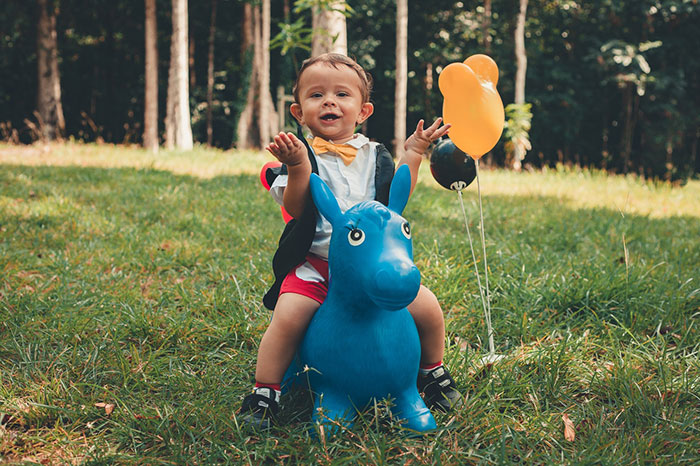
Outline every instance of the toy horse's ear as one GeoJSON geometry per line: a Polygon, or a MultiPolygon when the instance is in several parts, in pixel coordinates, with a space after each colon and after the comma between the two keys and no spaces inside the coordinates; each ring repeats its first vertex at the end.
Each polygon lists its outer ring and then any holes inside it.
{"type": "Polygon", "coordinates": [[[408,201],[411,187],[411,174],[408,165],[403,165],[399,166],[392,181],[390,189],[388,208],[401,215],[408,201]]]}
{"type": "Polygon", "coordinates": [[[314,173],[312,173],[310,179],[310,187],[313,200],[317,208],[321,213],[331,224],[335,224],[335,219],[341,216],[342,214],[337,201],[334,195],[330,189],[320,177],[314,173]]]}

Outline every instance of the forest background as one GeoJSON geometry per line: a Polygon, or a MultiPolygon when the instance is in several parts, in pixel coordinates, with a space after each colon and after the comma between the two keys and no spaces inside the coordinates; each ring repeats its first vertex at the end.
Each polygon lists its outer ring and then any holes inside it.
{"type": "MultiPolygon", "coordinates": [[[[599,0],[591,2],[564,0],[529,0],[524,28],[527,61],[525,113],[510,113],[503,139],[486,159],[489,164],[508,165],[508,135],[519,129],[531,146],[523,161],[524,168],[568,164],[682,182],[700,172],[698,145],[700,138],[700,7],[697,0],[599,0]]],[[[144,131],[144,2],[131,0],[40,0],[36,1],[5,0],[0,18],[0,120],[3,140],[26,144],[45,137],[37,108],[39,80],[37,70],[42,16],[39,10],[46,9],[55,29],[56,57],[60,78],[60,98],[65,121],[58,136],[88,142],[142,144],[144,131]]],[[[437,77],[442,67],[476,53],[488,53],[501,68],[498,88],[505,105],[514,102],[516,66],[514,37],[521,0],[453,1],[409,2],[408,19],[406,126],[410,132],[419,118],[431,119],[441,114],[442,97],[437,88],[437,77]]],[[[204,0],[188,3],[189,110],[193,141],[226,149],[243,146],[237,132],[256,65],[249,36],[259,22],[259,3],[240,0],[204,0]],[[207,109],[211,111],[209,135],[207,129],[207,109]]],[[[395,140],[396,2],[385,0],[346,1],[347,52],[373,75],[375,114],[363,129],[369,137],[390,144],[395,140]]],[[[297,68],[308,53],[313,6],[331,3],[325,0],[266,0],[270,10],[269,90],[273,99],[290,94],[297,68]]],[[[173,26],[171,0],[156,0],[159,108],[165,110],[173,26]]],[[[158,139],[165,141],[164,110],[159,116],[158,139]]],[[[283,123],[290,128],[293,122],[287,116],[283,123]]]]}

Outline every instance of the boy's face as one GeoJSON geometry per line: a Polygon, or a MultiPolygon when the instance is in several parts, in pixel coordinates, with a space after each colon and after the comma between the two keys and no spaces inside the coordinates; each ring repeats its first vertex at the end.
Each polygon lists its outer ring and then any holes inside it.
{"type": "Polygon", "coordinates": [[[299,103],[292,104],[290,111],[299,122],[308,126],[313,135],[338,143],[343,143],[352,138],[357,125],[365,121],[373,112],[373,105],[368,102],[363,102],[361,87],[362,83],[355,71],[346,66],[340,66],[336,68],[329,64],[323,63],[317,63],[305,69],[298,84],[299,103]]]}

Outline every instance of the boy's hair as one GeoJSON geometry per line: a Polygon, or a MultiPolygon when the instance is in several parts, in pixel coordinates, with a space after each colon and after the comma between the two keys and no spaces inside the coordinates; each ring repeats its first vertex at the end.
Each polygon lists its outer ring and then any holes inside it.
{"type": "Polygon", "coordinates": [[[370,96],[372,89],[373,81],[371,75],[366,71],[353,59],[341,54],[335,53],[327,53],[312,58],[306,59],[302,64],[293,87],[293,94],[295,102],[299,104],[299,91],[298,86],[303,72],[309,67],[317,63],[323,63],[338,69],[342,66],[347,66],[357,73],[360,79],[361,85],[360,87],[363,100],[363,103],[369,102],[370,96]]]}

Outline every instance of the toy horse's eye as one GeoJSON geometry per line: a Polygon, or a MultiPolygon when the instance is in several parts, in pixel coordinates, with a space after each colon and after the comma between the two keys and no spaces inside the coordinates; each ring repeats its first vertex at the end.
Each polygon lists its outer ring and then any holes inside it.
{"type": "Polygon", "coordinates": [[[407,239],[411,239],[411,230],[410,226],[408,222],[404,222],[402,226],[402,231],[404,235],[407,239]]]}
{"type": "Polygon", "coordinates": [[[348,233],[348,240],[351,246],[358,246],[364,242],[365,236],[364,232],[360,229],[354,228],[348,233]]]}

